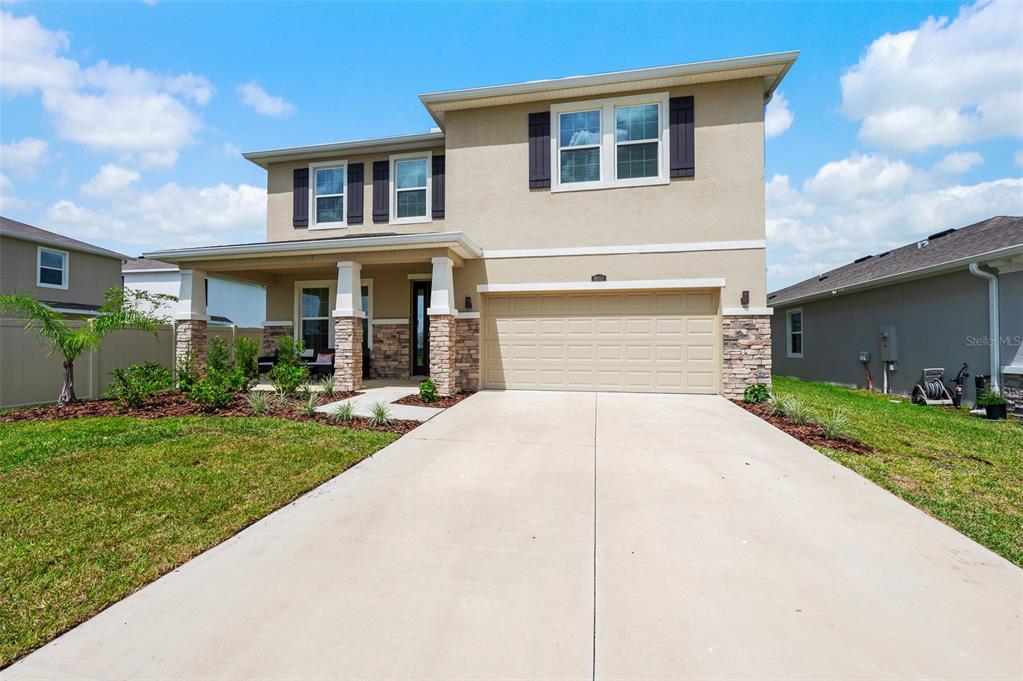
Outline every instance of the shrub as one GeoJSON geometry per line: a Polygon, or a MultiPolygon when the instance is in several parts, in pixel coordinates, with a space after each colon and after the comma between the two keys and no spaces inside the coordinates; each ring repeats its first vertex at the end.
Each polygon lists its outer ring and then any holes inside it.
{"type": "Polygon", "coordinates": [[[304,348],[302,341],[294,341],[289,337],[282,337],[279,342],[277,362],[269,373],[270,379],[276,389],[288,393],[294,392],[306,379],[308,375],[308,369],[301,356],[304,348]]]}
{"type": "Polygon", "coordinates": [[[317,405],[317,398],[315,393],[308,392],[308,396],[302,404],[301,407],[301,411],[304,416],[309,417],[314,416],[317,405]]]}
{"type": "Polygon", "coordinates": [[[189,349],[178,361],[176,366],[177,386],[181,391],[187,393],[190,387],[198,378],[198,373],[195,369],[195,354],[193,350],[189,349]]]}
{"type": "Polygon", "coordinates": [[[745,388],[743,398],[744,402],[751,404],[758,404],[770,400],[770,392],[766,384],[758,383],[751,384],[745,388]]]}
{"type": "Polygon", "coordinates": [[[234,386],[235,373],[224,370],[218,371],[207,367],[206,373],[191,384],[186,392],[186,396],[206,409],[218,409],[227,406],[237,390],[234,386]]]}
{"type": "Polygon", "coordinates": [[[850,422],[844,411],[837,408],[818,416],[818,421],[824,433],[825,438],[829,440],[836,440],[847,434],[847,430],[850,422]]]}
{"type": "Polygon", "coordinates": [[[223,338],[219,337],[215,337],[210,340],[207,352],[205,363],[207,369],[218,372],[226,370],[233,367],[233,362],[228,351],[226,344],[223,338]]]}
{"type": "Polygon", "coordinates": [[[107,396],[116,400],[120,408],[136,408],[142,405],[156,392],[170,388],[173,384],[173,378],[170,372],[157,363],[150,362],[140,365],[134,365],[126,369],[114,369],[112,373],[113,379],[107,392],[107,396]]]}
{"type": "Polygon", "coordinates": [[[791,420],[795,425],[802,426],[809,422],[812,414],[811,410],[803,401],[793,397],[789,401],[786,407],[785,416],[791,420]]]}
{"type": "Polygon", "coordinates": [[[271,399],[269,394],[264,392],[253,392],[246,395],[246,400],[253,414],[257,416],[263,415],[272,411],[273,407],[271,399]]]}
{"type": "Polygon", "coordinates": [[[330,413],[330,417],[337,422],[350,422],[353,418],[354,404],[351,402],[345,402],[338,405],[338,406],[334,411],[330,413]]]}
{"type": "Polygon", "coordinates": [[[1008,401],[1000,395],[986,388],[978,393],[976,401],[976,406],[979,408],[990,406],[1003,405],[1008,404],[1008,401]]]}
{"type": "Polygon", "coordinates": [[[435,381],[431,378],[427,378],[419,384],[419,391],[420,399],[426,403],[434,402],[439,399],[438,390],[435,381]]]}
{"type": "Polygon", "coordinates": [[[371,408],[370,422],[374,425],[379,426],[386,426],[391,424],[394,420],[390,410],[386,404],[382,402],[375,402],[371,408]]]}
{"type": "Polygon", "coordinates": [[[336,388],[336,379],[332,374],[326,376],[320,380],[319,384],[327,397],[331,397],[334,395],[336,388]]]}
{"type": "Polygon", "coordinates": [[[789,406],[793,399],[791,395],[781,394],[776,394],[771,398],[772,416],[776,416],[783,417],[787,416],[789,406]]]}
{"type": "Polygon", "coordinates": [[[234,350],[234,355],[235,363],[241,370],[247,380],[255,379],[258,375],[258,359],[259,345],[252,339],[245,337],[239,337],[235,339],[234,350]]]}

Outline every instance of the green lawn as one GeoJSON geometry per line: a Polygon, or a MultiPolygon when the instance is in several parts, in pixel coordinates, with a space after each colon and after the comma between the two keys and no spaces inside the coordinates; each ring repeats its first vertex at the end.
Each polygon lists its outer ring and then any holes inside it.
{"type": "Polygon", "coordinates": [[[842,408],[851,420],[850,434],[877,449],[873,455],[860,455],[820,448],[822,452],[1017,564],[1023,566],[1023,424],[1012,420],[995,422],[969,416],[966,410],[912,405],[908,400],[893,404],[890,396],[777,376],[773,378],[775,392],[792,394],[819,409],[842,408]]]}
{"type": "Polygon", "coordinates": [[[0,424],[0,668],[85,619],[397,439],[396,435],[270,418],[187,417],[146,420],[127,418],[95,418],[45,422],[0,424]]]}

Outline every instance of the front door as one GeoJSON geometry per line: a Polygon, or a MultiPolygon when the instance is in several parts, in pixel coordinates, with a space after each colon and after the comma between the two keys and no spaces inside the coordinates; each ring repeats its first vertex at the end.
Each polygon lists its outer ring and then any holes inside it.
{"type": "Polygon", "coordinates": [[[411,327],[412,334],[410,346],[411,350],[411,375],[416,376],[429,376],[429,322],[427,312],[429,304],[431,289],[431,281],[417,280],[412,282],[411,327]]]}
{"type": "Polygon", "coordinates": [[[362,318],[363,334],[362,343],[363,365],[363,379],[369,379],[371,372],[371,355],[369,342],[370,342],[370,300],[369,287],[365,285],[361,285],[361,292],[362,310],[365,316],[362,318]]]}

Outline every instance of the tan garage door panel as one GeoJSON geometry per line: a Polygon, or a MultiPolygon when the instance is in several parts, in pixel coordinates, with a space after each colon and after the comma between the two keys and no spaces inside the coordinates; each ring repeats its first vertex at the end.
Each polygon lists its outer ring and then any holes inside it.
{"type": "Polygon", "coordinates": [[[490,295],[486,296],[483,330],[483,386],[497,388],[715,393],[718,381],[718,348],[720,344],[716,291],[688,291],[490,295]]]}

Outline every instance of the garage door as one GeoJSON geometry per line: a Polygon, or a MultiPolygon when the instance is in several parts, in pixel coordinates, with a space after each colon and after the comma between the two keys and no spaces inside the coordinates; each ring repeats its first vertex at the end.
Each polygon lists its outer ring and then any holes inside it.
{"type": "Polygon", "coordinates": [[[483,345],[483,383],[486,388],[505,389],[595,390],[648,392],[715,393],[718,386],[720,340],[716,290],[681,290],[672,291],[486,295],[484,302],[483,345]]]}

